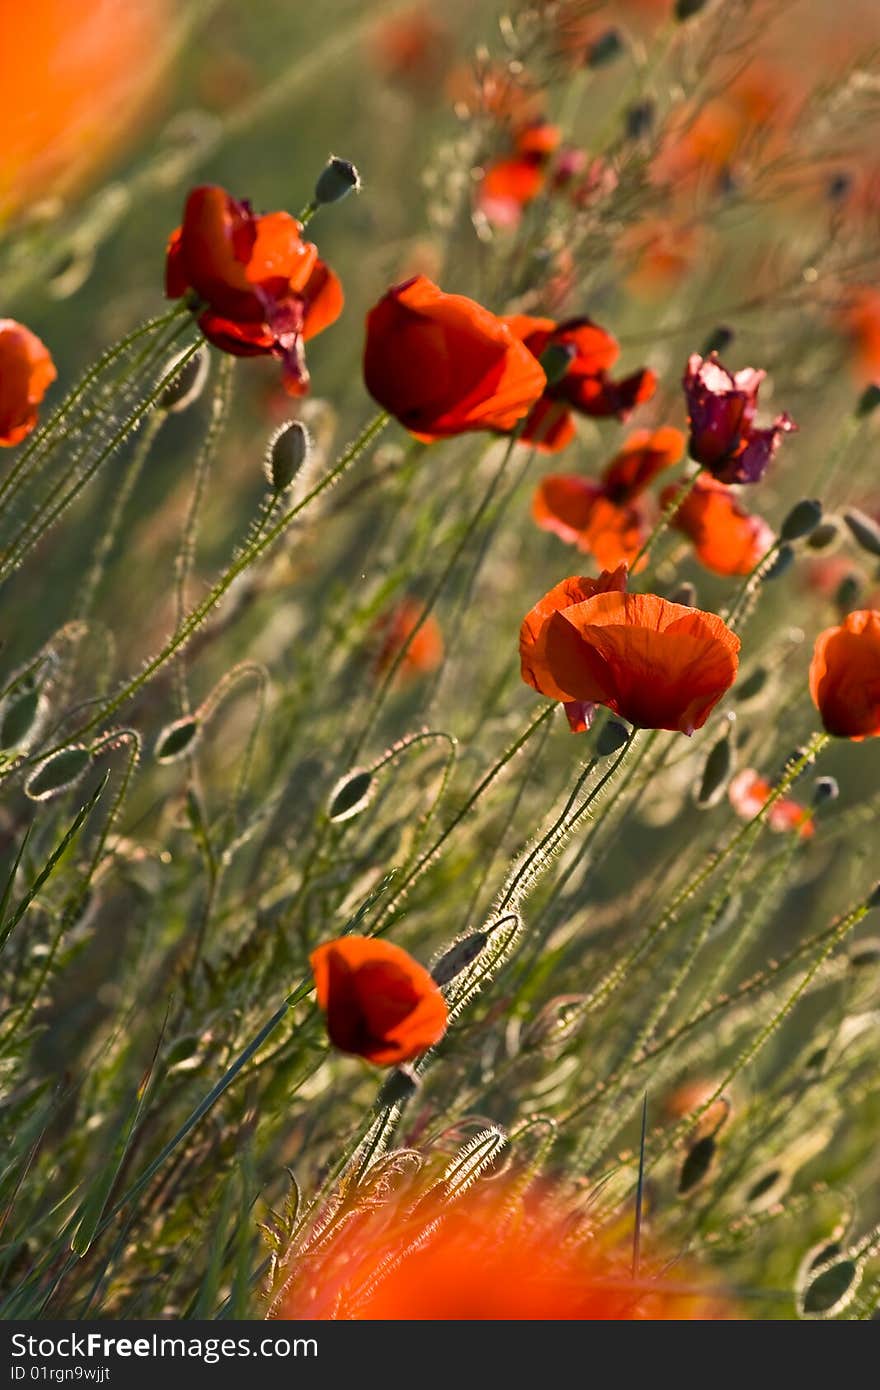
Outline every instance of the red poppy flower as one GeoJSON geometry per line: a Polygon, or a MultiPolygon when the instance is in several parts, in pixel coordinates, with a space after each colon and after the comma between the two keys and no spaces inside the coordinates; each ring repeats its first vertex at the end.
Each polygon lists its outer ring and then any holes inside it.
{"type": "Polygon", "coordinates": [[[329,1039],[339,1050],[362,1057],[378,1065],[393,1066],[418,1056],[442,1038],[447,1028],[447,1009],[442,994],[427,971],[403,949],[387,941],[357,936],[346,936],[317,948],[310,957],[318,1003],[326,1017],[329,1039]]]}
{"type": "Polygon", "coordinates": [[[450,1202],[413,1184],[388,1186],[352,1212],[338,1233],[305,1249],[276,1315],[289,1320],[475,1321],[716,1319],[734,1316],[733,1305],[708,1291],[695,1268],[677,1263],[669,1270],[661,1252],[646,1242],[638,1281],[633,1281],[629,1222],[598,1228],[585,1211],[583,1194],[568,1186],[536,1182],[525,1184],[517,1171],[490,1181],[480,1180],[450,1202]]]}
{"type": "MultiPolygon", "coordinates": [[[[731,780],[728,790],[729,799],[736,813],[745,819],[751,820],[758,814],[770,798],[773,790],[772,786],[753,769],[744,769],[731,780]]],[[[770,808],[767,818],[771,829],[778,832],[797,831],[802,838],[811,838],[815,832],[815,826],[809,810],[791,798],[779,798],[770,808]]]]}
{"type": "Polygon", "coordinates": [[[850,291],[837,317],[840,326],[850,343],[853,351],[853,365],[858,378],[866,383],[880,383],[880,290],[871,286],[857,286],[850,291]]]}
{"type": "Polygon", "coordinates": [[[619,357],[620,349],[614,337],[587,318],[572,319],[558,323],[552,319],[515,315],[503,320],[535,357],[540,358],[549,346],[558,346],[570,351],[572,357],[562,378],[548,386],[529,418],[521,438],[546,451],[557,452],[570,442],[575,433],[572,411],[599,418],[612,416],[625,421],[637,405],[651,398],[656,388],[656,375],[648,369],[643,369],[622,380],[612,382],[607,373],[619,357]]]}
{"type": "Polygon", "coordinates": [[[695,353],[689,358],[683,382],[691,431],[689,448],[691,457],[710,471],[717,480],[728,483],[754,483],[762,478],[784,434],[798,428],[787,414],[777,416],[772,427],[760,429],[753,427],[759,388],[766,375],[764,371],[747,368],[732,376],[720,363],[714,351],[705,359],[695,353]]]}
{"type": "Polygon", "coordinates": [[[880,736],[880,610],[859,610],[849,614],[842,625],[821,632],[816,642],[809,674],[810,693],[828,733],[858,741],[868,737],[880,736]]]}
{"type": "Polygon", "coordinates": [[[368,389],[376,400],[418,438],[427,441],[477,430],[511,431],[539,398],[547,381],[541,366],[501,319],[465,296],[446,294],[422,274],[390,289],[368,315],[363,375],[368,389]]]}
{"type": "MultiPolygon", "coordinates": [[[[774,540],[774,530],[761,518],[747,513],[734,493],[724,484],[700,474],[669,523],[693,541],[697,557],[706,568],[718,574],[728,576],[748,574],[766,553],[774,540]]],[[[663,490],[660,501],[664,508],[671,505],[680,489],[676,484],[663,490]]]]}
{"type": "Polygon", "coordinates": [[[166,296],[174,300],[189,292],[198,298],[197,321],[206,338],[223,350],[237,356],[272,355],[282,360],[285,389],[293,396],[305,394],[309,383],[302,344],[337,320],[344,303],[340,281],[318,256],[316,246],[302,239],[302,225],[287,212],[255,215],[247,202],[235,200],[220,186],[203,186],[192,190],[186,201],[183,224],[169,238],[166,265],[166,296]]]}
{"type": "Polygon", "coordinates": [[[12,319],[0,319],[0,446],[11,446],[17,444],[31,432],[37,423],[37,409],[51,383],[58,376],[50,354],[40,339],[26,327],[12,319]]]}
{"type": "Polygon", "coordinates": [[[545,186],[550,158],[559,146],[561,135],[560,129],[541,120],[521,127],[515,132],[511,156],[492,162],[486,169],[477,191],[477,205],[486,218],[496,226],[513,227],[519,222],[524,208],[538,196],[545,186]]]}
{"type": "MultiPolygon", "coordinates": [[[[379,644],[374,661],[374,673],[380,676],[387,671],[416,628],[424,612],[422,604],[405,597],[379,619],[374,628],[379,644]]],[[[444,645],[440,627],[430,613],[411,639],[397,675],[403,679],[431,672],[439,667],[443,659],[444,645]]]]}
{"type": "Polygon", "coordinates": [[[593,556],[603,568],[610,569],[622,563],[632,564],[648,534],[647,515],[639,499],[659,472],[677,462],[682,455],[684,444],[682,433],[672,427],[653,431],[643,430],[632,433],[596,482],[577,475],[549,475],[542,480],[533,496],[532,513],[538,525],[593,556]]]}
{"type": "Polygon", "coordinates": [[[562,701],[584,700],[603,705],[638,727],[667,729],[690,734],[702,726],[736,676],[740,641],[717,615],[676,604],[651,594],[642,595],[608,591],[582,596],[583,580],[571,579],[555,587],[528,615],[519,634],[523,679],[540,693],[562,701]]]}

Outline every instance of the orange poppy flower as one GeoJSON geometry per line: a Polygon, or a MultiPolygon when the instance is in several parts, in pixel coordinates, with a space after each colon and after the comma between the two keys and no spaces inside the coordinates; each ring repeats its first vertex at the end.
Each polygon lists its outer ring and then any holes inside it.
{"type": "Polygon", "coordinates": [[[598,1229],[583,1212],[583,1195],[561,1184],[531,1183],[524,1192],[522,1178],[515,1174],[477,1182],[451,1202],[430,1192],[419,1200],[418,1188],[403,1187],[353,1212],[337,1235],[306,1250],[275,1315],[296,1320],[524,1321],[713,1319],[735,1316],[731,1302],[710,1292],[694,1268],[678,1264],[667,1270],[661,1253],[646,1246],[638,1280],[632,1280],[629,1223],[598,1229]]]}
{"type": "MultiPolygon", "coordinates": [[[[697,557],[706,568],[721,576],[748,575],[774,542],[774,531],[762,518],[748,514],[729,487],[701,473],[670,521],[670,525],[693,540],[697,557]]],[[[665,508],[673,503],[680,488],[673,484],[661,493],[661,505],[665,508]]]]}
{"type": "Polygon", "coordinates": [[[442,81],[448,67],[452,44],[450,33],[424,5],[418,5],[380,21],[372,34],[372,50],[377,65],[385,76],[411,86],[419,91],[436,90],[442,81]]]}
{"type": "MultiPolygon", "coordinates": [[[[744,769],[731,780],[728,790],[729,799],[736,813],[745,819],[751,820],[757,815],[770,798],[773,790],[772,786],[753,769],[744,769]]],[[[797,831],[802,838],[811,838],[815,832],[815,826],[810,811],[791,798],[779,798],[770,808],[767,818],[771,829],[778,832],[797,831]]]]}
{"type": "Polygon", "coordinates": [[[535,357],[539,359],[550,346],[570,351],[570,360],[565,374],[546,389],[530,415],[522,436],[524,440],[547,452],[558,452],[575,437],[572,411],[599,418],[613,416],[625,421],[637,405],[651,398],[656,388],[656,375],[648,369],[643,369],[622,380],[612,381],[607,374],[620,355],[619,345],[609,333],[585,317],[561,321],[516,314],[503,320],[535,357]]]}
{"type": "Polygon", "coordinates": [[[605,706],[637,727],[669,729],[690,735],[702,725],[736,677],[740,641],[717,615],[670,602],[655,595],[608,591],[581,598],[581,580],[573,579],[555,587],[527,617],[520,634],[523,679],[545,696],[562,701],[588,701],[605,706]],[[532,639],[538,617],[538,640],[532,639]]]}
{"type": "Polygon", "coordinates": [[[318,947],[310,956],[318,1004],[326,1016],[328,1034],[334,1047],[379,1065],[394,1066],[418,1056],[441,1039],[447,1028],[447,1009],[442,994],[428,972],[403,949],[387,941],[359,936],[346,936],[318,947]]]}
{"type": "Polygon", "coordinates": [[[246,202],[236,200],[219,186],[200,186],[191,191],[186,201],[183,224],[168,239],[166,267],[166,297],[175,299],[189,293],[199,301],[194,308],[199,326],[207,339],[223,350],[238,356],[272,355],[282,360],[284,386],[290,395],[304,395],[309,385],[303,343],[333,323],[342,311],[343,297],[340,281],[318,256],[316,246],[302,239],[302,225],[286,211],[257,216],[246,202]]]}
{"type": "Polygon", "coordinates": [[[809,674],[810,693],[828,733],[857,741],[880,735],[880,610],[858,610],[849,614],[842,625],[827,629],[817,637],[809,674]]]}
{"type": "Polygon", "coordinates": [[[12,319],[0,319],[0,446],[13,446],[27,436],[37,424],[37,409],[51,383],[56,379],[57,373],[49,351],[38,337],[26,327],[12,319]]]}
{"type": "Polygon", "coordinates": [[[867,384],[880,382],[880,290],[871,286],[858,286],[850,292],[837,316],[841,329],[851,345],[853,357],[853,368],[859,380],[867,384]]]}
{"type": "Polygon", "coordinates": [[[374,635],[380,640],[374,661],[374,672],[378,677],[386,672],[414,632],[398,672],[398,678],[403,679],[429,673],[438,668],[443,659],[444,645],[441,630],[433,615],[429,614],[420,627],[415,631],[424,611],[421,603],[405,597],[379,619],[374,628],[374,635]]]}
{"type": "Polygon", "coordinates": [[[537,525],[593,556],[604,569],[611,569],[623,562],[631,565],[648,535],[646,514],[639,499],[658,473],[680,460],[684,446],[684,438],[680,431],[669,427],[652,432],[647,430],[635,431],[627,440],[596,481],[573,475],[547,475],[539,485],[532,500],[532,513],[537,525]]]}
{"type": "Polygon", "coordinates": [[[469,298],[445,293],[422,274],[390,289],[368,315],[364,362],[364,380],[372,396],[417,438],[427,442],[475,430],[511,431],[541,395],[547,380],[539,364],[503,321],[469,298]]]}

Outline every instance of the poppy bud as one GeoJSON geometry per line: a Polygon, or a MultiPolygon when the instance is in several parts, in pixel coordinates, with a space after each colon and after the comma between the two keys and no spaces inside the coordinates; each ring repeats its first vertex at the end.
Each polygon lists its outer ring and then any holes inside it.
{"type": "Polygon", "coordinates": [[[817,499],[803,499],[794,505],[785,518],[780,528],[779,535],[783,541],[795,541],[811,535],[819,525],[822,519],[823,511],[821,502],[817,499]]]}
{"type": "Polygon", "coordinates": [[[849,964],[852,968],[859,969],[877,966],[880,961],[880,942],[876,939],[864,939],[853,948],[849,956],[849,964]]]}
{"type": "Polygon", "coordinates": [[[279,427],[270,439],[264,461],[264,473],[271,488],[276,492],[282,492],[291,485],[300,469],[308,459],[311,447],[311,439],[305,426],[297,419],[279,427]]]}
{"type": "Polygon", "coordinates": [[[315,202],[319,205],[329,204],[342,200],[353,191],[359,191],[361,187],[360,177],[356,168],[351,162],[332,155],[317,179],[314,191],[315,202]]]}
{"type": "Polygon", "coordinates": [[[649,133],[654,123],[656,112],[655,104],[648,99],[634,104],[628,108],[625,117],[625,134],[628,139],[635,140],[642,138],[649,133]]]}
{"type": "Polygon", "coordinates": [[[598,757],[606,757],[613,754],[623,747],[629,737],[629,733],[625,726],[616,720],[610,718],[600,730],[596,740],[595,750],[598,757]]]}
{"type": "Polygon", "coordinates": [[[724,353],[733,343],[735,335],[733,330],[725,325],[719,325],[712,332],[706,340],[701,350],[701,355],[705,358],[714,352],[720,354],[724,353]]]}
{"type": "Polygon", "coordinates": [[[355,772],[346,774],[336,785],[330,795],[327,812],[330,821],[336,823],[347,820],[361,813],[367,806],[371,799],[373,779],[373,773],[365,768],[355,772]]]}
{"type": "Polygon", "coordinates": [[[401,1105],[410,1099],[416,1092],[420,1084],[417,1076],[409,1067],[400,1066],[390,1073],[381,1088],[376,1104],[381,1108],[401,1105]]]}
{"type": "Polygon", "coordinates": [[[831,776],[823,776],[815,779],[812,802],[815,808],[836,800],[839,795],[839,786],[837,780],[831,776]]]}
{"type": "Polygon", "coordinates": [[[819,551],[826,549],[837,541],[841,534],[840,527],[835,519],[824,519],[807,538],[807,545],[812,550],[819,551]]]}
{"type": "Polygon", "coordinates": [[[678,1189],[679,1195],[685,1195],[700,1183],[706,1176],[713,1162],[717,1148],[715,1139],[710,1135],[697,1140],[690,1148],[683,1162],[679,1177],[678,1189]]]}
{"type": "Polygon", "coordinates": [[[857,1261],[845,1258],[823,1268],[816,1276],[798,1295],[799,1310],[804,1316],[830,1318],[849,1304],[856,1291],[861,1270],[857,1261]]]}
{"type": "Polygon", "coordinates": [[[618,28],[610,28],[601,33],[598,37],[587,49],[586,66],[595,69],[609,64],[617,59],[623,51],[623,40],[618,28]]]}
{"type": "Polygon", "coordinates": [[[488,939],[486,932],[478,931],[456,942],[445,952],[431,969],[431,975],[437,985],[442,987],[449,983],[467,967],[482,951],[488,939]]]}
{"type": "Polygon", "coordinates": [[[575,344],[559,342],[550,344],[540,356],[539,361],[547,380],[548,387],[556,384],[564,378],[576,354],[575,344]]]}
{"type": "Polygon", "coordinates": [[[857,418],[865,418],[871,415],[880,405],[880,384],[872,383],[866,387],[859,400],[855,412],[857,418]]]}
{"type": "Polygon", "coordinates": [[[858,509],[852,508],[844,512],[843,518],[848,528],[859,546],[868,553],[874,556],[880,556],[880,525],[870,517],[858,509]]]}
{"type": "Polygon", "coordinates": [[[25,785],[25,794],[34,800],[45,800],[70,788],[86,771],[91,761],[91,751],[83,745],[71,745],[46,759],[35,770],[25,785]]]}
{"type": "Polygon", "coordinates": [[[795,553],[793,548],[789,543],[780,546],[775,557],[767,570],[762,574],[765,582],[777,579],[784,575],[791,567],[795,559],[795,553]]]}
{"type": "Polygon", "coordinates": [[[738,686],[735,693],[739,700],[746,701],[755,697],[763,690],[767,682],[769,674],[766,668],[759,666],[738,686]]]}
{"type": "Polygon", "coordinates": [[[674,590],[670,597],[670,602],[689,607],[695,607],[697,602],[697,593],[695,585],[689,581],[685,581],[674,590]]]}
{"type": "Polygon", "coordinates": [[[21,746],[27,739],[38,719],[41,703],[41,692],[38,686],[27,685],[10,697],[3,710],[0,722],[0,749],[7,749],[21,746]]]}
{"type": "Polygon", "coordinates": [[[696,796],[696,804],[704,809],[716,805],[723,795],[733,767],[733,750],[730,737],[725,733],[712,747],[706,759],[700,784],[696,796]]]}
{"type": "Polygon", "coordinates": [[[164,764],[176,761],[189,752],[196,741],[200,732],[200,724],[194,716],[186,716],[164,727],[158,736],[154,751],[157,762],[164,764]]]}
{"type": "Polygon", "coordinates": [[[685,22],[689,19],[699,14],[705,7],[709,0],[676,0],[675,11],[675,19],[680,22],[685,22]]]}
{"type": "MultiPolygon", "coordinates": [[[[157,401],[157,408],[170,413],[179,413],[185,410],[199,398],[206,383],[209,366],[208,352],[202,347],[184,362],[180,370],[167,385],[157,401]]],[[[176,359],[172,359],[171,367],[176,359]]]]}
{"type": "Polygon", "coordinates": [[[852,175],[847,171],[841,170],[832,174],[826,182],[826,192],[828,199],[832,202],[839,203],[846,199],[852,189],[853,182],[852,175]]]}
{"type": "Polygon", "coordinates": [[[843,617],[849,614],[856,606],[859,600],[862,588],[861,580],[854,573],[845,576],[838,586],[834,596],[834,604],[843,617]]]}
{"type": "Polygon", "coordinates": [[[868,896],[866,902],[866,906],[870,909],[880,907],[880,882],[878,882],[868,896]]]}

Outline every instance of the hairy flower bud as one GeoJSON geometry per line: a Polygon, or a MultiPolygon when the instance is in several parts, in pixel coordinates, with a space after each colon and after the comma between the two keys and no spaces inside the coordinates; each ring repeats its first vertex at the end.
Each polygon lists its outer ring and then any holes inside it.
{"type": "Polygon", "coordinates": [[[281,492],[290,487],[301,468],[308,460],[311,448],[311,440],[307,429],[300,421],[294,420],[279,427],[270,439],[264,460],[264,473],[271,488],[276,492],[281,492]]]}
{"type": "Polygon", "coordinates": [[[319,205],[330,204],[341,200],[353,191],[359,191],[361,187],[359,173],[353,163],[335,156],[331,156],[318,178],[315,186],[314,195],[315,202],[319,205]]]}
{"type": "Polygon", "coordinates": [[[817,499],[803,499],[794,505],[786,516],[780,528],[779,535],[782,540],[788,542],[798,540],[811,535],[822,521],[823,511],[821,502],[817,499]]]}

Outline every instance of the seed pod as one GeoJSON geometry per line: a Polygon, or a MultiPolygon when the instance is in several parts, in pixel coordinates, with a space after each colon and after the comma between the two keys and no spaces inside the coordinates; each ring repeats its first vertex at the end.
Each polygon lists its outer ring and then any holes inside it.
{"type": "Polygon", "coordinates": [[[35,770],[25,785],[24,791],[31,799],[39,801],[48,799],[67,790],[84,774],[90,764],[92,755],[90,749],[83,745],[72,745],[48,757],[35,770]]]}
{"type": "Polygon", "coordinates": [[[164,765],[178,760],[191,750],[201,731],[200,723],[195,716],[186,716],[164,727],[158,735],[154,750],[156,761],[164,765]]]}
{"type": "Polygon", "coordinates": [[[764,582],[772,581],[781,577],[790,569],[795,559],[795,553],[793,547],[786,543],[779,547],[773,560],[763,574],[764,582]]]}
{"type": "Polygon", "coordinates": [[[843,513],[843,518],[848,528],[859,546],[869,554],[880,557],[880,525],[872,518],[858,509],[852,508],[843,513]]]}
{"type": "Polygon", "coordinates": [[[559,382],[565,375],[576,353],[575,345],[568,343],[554,343],[547,347],[541,355],[539,361],[547,379],[547,385],[551,386],[559,382]]]}
{"type": "MultiPolygon", "coordinates": [[[[209,365],[209,358],[206,348],[201,347],[184,362],[180,370],[167,385],[157,401],[157,408],[170,413],[179,413],[185,410],[199,398],[207,380],[209,365]]],[[[179,353],[176,359],[172,359],[171,365],[183,355],[179,353]]]]}
{"type": "Polygon", "coordinates": [[[699,787],[696,794],[696,805],[707,809],[717,804],[722,799],[733,768],[733,751],[731,738],[726,733],[712,747],[706,759],[699,787]]]}
{"type": "Polygon", "coordinates": [[[264,473],[271,488],[276,492],[281,492],[290,487],[302,467],[308,460],[311,448],[311,440],[307,429],[300,421],[294,420],[281,426],[270,438],[264,460],[264,473]]]}
{"type": "Polygon", "coordinates": [[[714,1137],[708,1135],[698,1140],[690,1147],[680,1170],[678,1186],[679,1195],[686,1195],[705,1179],[714,1160],[717,1147],[714,1137]]]}
{"type": "Polygon", "coordinates": [[[629,732],[623,724],[616,720],[610,718],[603,726],[599,732],[596,740],[595,749],[597,757],[607,757],[621,749],[629,738],[629,732]]]}
{"type": "Polygon", "coordinates": [[[822,521],[823,511],[821,502],[817,499],[803,499],[794,505],[789,512],[783,522],[779,532],[780,538],[785,541],[795,541],[811,535],[822,521]]]}
{"type": "Polygon", "coordinates": [[[856,409],[857,418],[865,418],[871,415],[880,405],[880,384],[872,383],[867,386],[859,399],[856,409]]]}
{"type": "Polygon", "coordinates": [[[837,521],[831,518],[825,518],[814,530],[807,539],[807,545],[811,550],[818,551],[826,549],[840,539],[841,533],[840,527],[837,521]]]}
{"type": "Polygon", "coordinates": [[[725,325],[718,325],[706,340],[701,349],[701,354],[704,358],[715,352],[722,354],[732,345],[735,335],[733,330],[725,325]]]}
{"type": "Polygon", "coordinates": [[[358,815],[368,806],[372,795],[374,778],[371,770],[362,769],[346,774],[334,787],[329,797],[327,813],[330,821],[336,823],[350,819],[358,815]]]}
{"type": "Polygon", "coordinates": [[[38,721],[40,713],[41,697],[40,688],[36,685],[23,688],[9,698],[5,705],[0,722],[0,748],[5,749],[20,747],[25,743],[38,721]]]}
{"type": "Polygon", "coordinates": [[[478,931],[454,943],[439,959],[431,970],[432,977],[437,985],[441,987],[449,983],[467,967],[482,951],[488,939],[486,932],[478,931]]]}
{"type": "Polygon", "coordinates": [[[831,776],[821,776],[815,780],[814,785],[812,801],[814,809],[838,799],[839,794],[839,786],[837,780],[831,776]]]}
{"type": "Polygon", "coordinates": [[[318,178],[314,189],[314,200],[319,205],[332,204],[345,198],[353,191],[360,191],[361,181],[357,170],[353,163],[335,156],[331,156],[318,178]]]}
{"type": "Polygon", "coordinates": [[[619,29],[612,27],[602,32],[588,47],[586,61],[586,67],[594,69],[600,68],[615,61],[623,51],[623,39],[619,29]]]}

